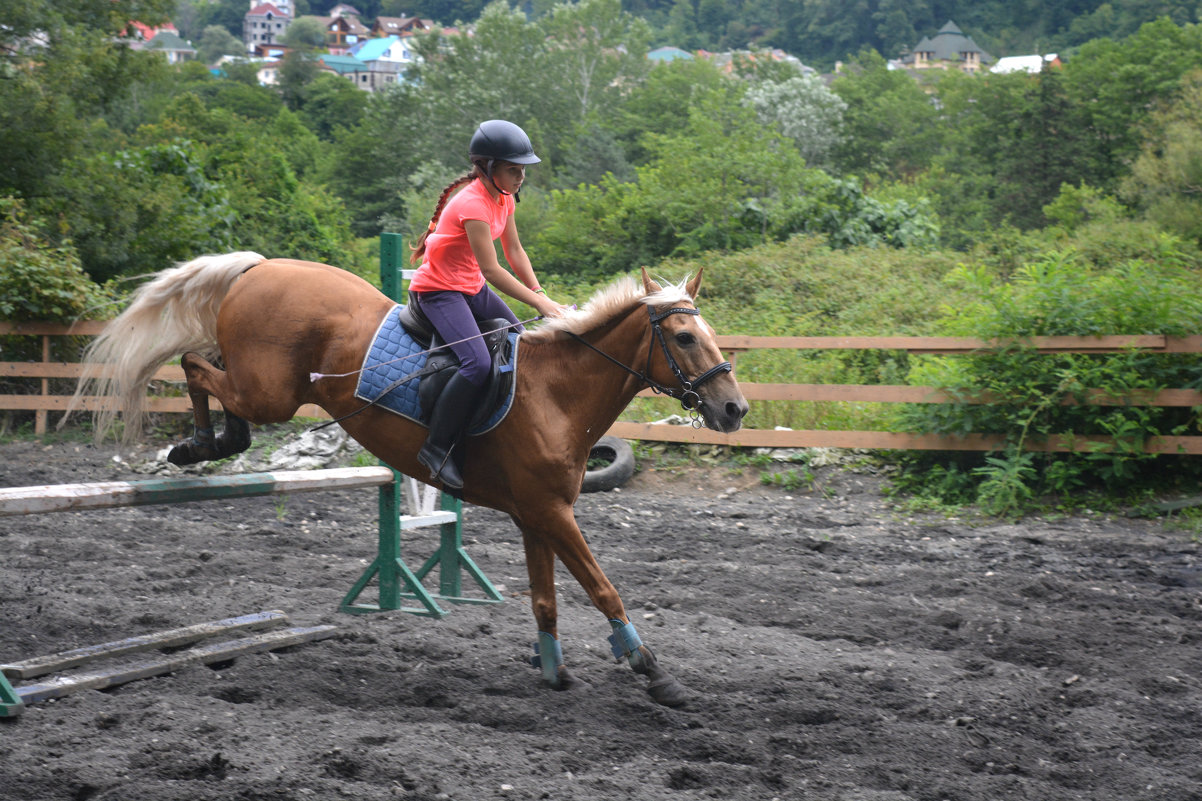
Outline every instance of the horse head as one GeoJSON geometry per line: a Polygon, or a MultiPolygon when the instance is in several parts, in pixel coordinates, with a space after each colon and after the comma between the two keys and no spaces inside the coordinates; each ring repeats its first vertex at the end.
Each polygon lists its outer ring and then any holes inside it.
{"type": "Polygon", "coordinates": [[[701,316],[694,303],[701,281],[702,269],[683,287],[683,296],[674,288],[667,290],[651,279],[644,267],[642,277],[652,332],[652,342],[648,353],[647,376],[654,381],[653,388],[679,399],[685,408],[698,413],[708,429],[726,433],[738,430],[749,407],[734,377],[730,363],[724,359],[717,344],[715,331],[701,316]]]}

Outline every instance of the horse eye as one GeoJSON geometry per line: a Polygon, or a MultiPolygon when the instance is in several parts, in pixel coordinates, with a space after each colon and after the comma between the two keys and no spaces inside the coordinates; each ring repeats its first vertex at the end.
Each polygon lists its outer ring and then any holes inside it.
{"type": "Polygon", "coordinates": [[[689,346],[696,343],[696,339],[691,333],[685,332],[680,332],[675,335],[675,338],[678,344],[682,346],[689,346]]]}

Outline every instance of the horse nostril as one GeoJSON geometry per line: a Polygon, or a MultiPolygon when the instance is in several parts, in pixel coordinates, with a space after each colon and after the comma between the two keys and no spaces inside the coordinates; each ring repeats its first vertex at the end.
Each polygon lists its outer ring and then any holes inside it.
{"type": "Polygon", "coordinates": [[[734,419],[742,419],[747,413],[749,408],[748,404],[731,401],[726,404],[726,409],[728,416],[734,419]]]}

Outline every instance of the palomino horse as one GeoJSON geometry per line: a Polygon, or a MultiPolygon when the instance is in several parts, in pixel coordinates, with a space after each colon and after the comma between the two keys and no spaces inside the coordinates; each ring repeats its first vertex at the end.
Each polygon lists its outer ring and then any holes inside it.
{"type": "MultiPolygon", "coordinates": [[[[554,560],[559,558],[611,624],[614,655],[649,678],[648,691],[659,704],[678,705],[686,700],[686,689],[660,665],[630,623],[622,601],[587,546],[573,514],[590,450],[640,389],[648,385],[679,399],[714,431],[737,431],[748,406],[715,341],[714,332],[693,306],[701,275],[678,286],[660,287],[643,271],[641,282],[625,277],[595,295],[584,307],[521,335],[517,381],[512,408],[499,426],[466,441],[463,499],[508,513],[522,532],[543,676],[552,687],[565,689],[581,683],[565,668],[558,639],[554,560]]],[[[321,406],[370,452],[404,474],[430,480],[415,456],[426,435],[423,426],[355,398],[357,372],[377,328],[394,303],[362,278],[323,264],[234,253],[203,257],[157,274],[92,344],[87,355],[99,393],[117,396],[127,438],[140,433],[146,383],[162,363],[181,354],[197,428],[193,439],[176,445],[168,458],[179,465],[228,456],[250,446],[249,425],[288,421],[303,403],[321,406]],[[226,431],[215,438],[210,420],[209,396],[217,398],[226,411],[226,431]],[[343,375],[314,381],[311,373],[343,375]]],[[[97,437],[111,427],[116,411],[99,413],[97,437]]]]}

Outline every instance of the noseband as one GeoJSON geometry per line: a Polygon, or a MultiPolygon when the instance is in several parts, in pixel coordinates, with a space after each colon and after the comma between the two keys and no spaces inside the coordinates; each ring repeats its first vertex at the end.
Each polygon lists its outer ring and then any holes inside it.
{"type": "Polygon", "coordinates": [[[701,427],[696,410],[704,403],[697,391],[702,385],[718,375],[733,370],[730,361],[722,362],[707,370],[692,381],[687,380],[668,346],[660,322],[674,314],[684,314],[699,315],[699,310],[690,308],[676,307],[657,313],[652,307],[647,306],[653,335],[649,343],[646,365],[643,372],[638,372],[602,351],[574,333],[567,332],[575,339],[645,383],[657,394],[663,394],[680,401],[683,409],[691,412],[693,427],[701,427]],[[680,388],[666,387],[649,376],[655,341],[660,343],[666,362],[680,384],[680,388]]]}

